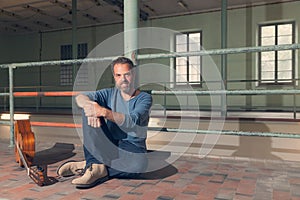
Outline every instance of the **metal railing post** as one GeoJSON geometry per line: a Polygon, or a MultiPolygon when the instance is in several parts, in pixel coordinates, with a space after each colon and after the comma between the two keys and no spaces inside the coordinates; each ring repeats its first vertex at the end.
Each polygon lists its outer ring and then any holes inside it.
{"type": "MultiPolygon", "coordinates": [[[[297,98],[295,93],[294,95],[293,93],[293,119],[297,119],[297,111],[296,98],[297,98]]],[[[295,83],[297,82],[293,81],[294,86],[293,87],[294,91],[296,88],[296,84],[295,83]]]]}
{"type": "MultiPolygon", "coordinates": [[[[7,101],[7,96],[4,96],[3,108],[5,112],[7,109],[7,105],[6,107],[7,101]]],[[[4,93],[7,93],[7,90],[5,86],[4,89],[4,93]]]]}
{"type": "MultiPolygon", "coordinates": [[[[227,5],[227,0],[222,0],[221,19],[221,48],[223,49],[227,48],[227,5]]],[[[227,54],[222,54],[221,57],[221,70],[222,80],[223,82],[221,84],[222,90],[227,90],[227,54]]],[[[222,94],[224,95],[221,95],[221,115],[225,117],[227,117],[227,98],[226,94],[222,94]]]]}
{"type": "Polygon", "coordinates": [[[9,100],[10,116],[10,145],[8,146],[13,147],[14,145],[14,104],[13,87],[14,87],[13,80],[13,70],[14,66],[9,66],[9,100]]]}
{"type": "MultiPolygon", "coordinates": [[[[168,116],[167,115],[167,95],[165,92],[164,97],[164,104],[163,102],[164,106],[164,117],[168,116]]],[[[164,91],[166,91],[166,86],[165,84],[164,91]]]]}

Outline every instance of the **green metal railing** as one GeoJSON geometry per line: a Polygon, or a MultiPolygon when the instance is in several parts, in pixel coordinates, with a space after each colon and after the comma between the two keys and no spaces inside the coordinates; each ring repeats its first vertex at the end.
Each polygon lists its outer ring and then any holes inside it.
{"type": "MultiPolygon", "coordinates": [[[[14,97],[13,93],[14,88],[13,81],[13,69],[23,67],[46,66],[51,66],[68,64],[69,65],[86,63],[106,61],[112,61],[116,57],[104,57],[102,58],[90,58],[84,59],[62,60],[47,61],[35,62],[13,63],[9,64],[1,64],[0,68],[9,68],[9,93],[0,93],[0,96],[9,96],[10,123],[10,146],[14,146],[14,118],[13,120],[14,112],[14,97]]],[[[232,48],[222,49],[204,50],[192,52],[168,53],[137,55],[137,60],[149,59],[160,58],[170,58],[192,56],[224,55],[230,54],[249,53],[271,51],[289,50],[293,50],[300,49],[300,44],[290,44],[286,45],[262,46],[254,47],[232,48]]],[[[296,89],[292,89],[290,90],[235,90],[229,91],[225,90],[213,91],[171,91],[170,93],[174,94],[174,93],[186,95],[190,94],[205,95],[240,95],[277,94],[291,94],[295,95],[300,93],[300,91],[296,89]]],[[[152,94],[167,94],[169,91],[152,91],[152,94]]],[[[273,133],[275,137],[276,133],[273,133]]],[[[8,123],[6,122],[0,122],[3,123],[8,123]]],[[[245,132],[246,136],[248,134],[245,132]]]]}

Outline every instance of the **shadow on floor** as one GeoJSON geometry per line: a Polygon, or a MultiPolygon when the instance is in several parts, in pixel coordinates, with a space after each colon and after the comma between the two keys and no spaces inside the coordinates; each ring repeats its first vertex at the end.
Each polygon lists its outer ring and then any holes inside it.
{"type": "Polygon", "coordinates": [[[36,152],[33,158],[33,161],[27,170],[28,175],[37,185],[41,186],[45,186],[52,185],[58,182],[58,180],[54,177],[49,177],[47,173],[48,169],[48,165],[56,163],[63,160],[67,159],[76,155],[73,151],[75,148],[73,144],[63,143],[55,143],[54,146],[48,149],[42,151],[36,152]]]}
{"type": "Polygon", "coordinates": [[[73,144],[65,143],[55,143],[54,146],[48,149],[37,152],[35,154],[33,161],[33,165],[47,165],[56,163],[63,160],[68,159],[77,154],[72,151],[75,149],[75,148],[73,144]]]}
{"type": "Polygon", "coordinates": [[[175,167],[167,162],[166,161],[169,157],[171,154],[170,152],[160,151],[154,151],[150,150],[149,152],[148,150],[148,167],[147,171],[150,171],[145,173],[140,176],[140,179],[162,179],[173,175],[177,173],[179,171],[175,167]]]}
{"type": "MultiPolygon", "coordinates": [[[[148,151],[148,167],[147,172],[142,174],[138,179],[152,180],[157,179],[162,179],[173,175],[178,172],[177,168],[167,162],[166,161],[171,154],[170,152],[156,151],[148,151]]],[[[33,165],[44,166],[56,163],[60,161],[68,159],[74,156],[75,154],[73,151],[75,147],[73,144],[61,143],[56,143],[52,148],[37,152],[36,153],[33,161],[33,165]]],[[[47,177],[48,181],[47,185],[55,184],[58,180],[54,180],[54,177],[47,177]]]]}
{"type": "MultiPolygon", "coordinates": [[[[273,154],[273,147],[272,149],[273,138],[271,137],[255,136],[248,136],[244,135],[246,136],[239,136],[239,145],[237,149],[232,155],[233,156],[239,157],[243,157],[259,159],[279,160],[283,160],[281,158],[273,154]]],[[[260,123],[256,122],[255,125],[245,123],[244,121],[240,121],[239,124],[239,131],[246,132],[258,132],[263,134],[265,132],[270,132],[269,128],[263,123],[260,123]]]]}

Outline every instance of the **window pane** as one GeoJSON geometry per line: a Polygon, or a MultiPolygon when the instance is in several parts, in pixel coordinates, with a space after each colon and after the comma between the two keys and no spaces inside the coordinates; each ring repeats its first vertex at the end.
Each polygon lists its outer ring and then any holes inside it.
{"type": "MultiPolygon", "coordinates": [[[[261,52],[261,78],[263,83],[272,83],[274,82],[275,74],[275,65],[276,53],[274,52],[261,52]]],[[[261,27],[261,45],[264,46],[271,45],[275,45],[276,43],[275,26],[263,26],[265,27],[261,27]]]]}
{"type": "Polygon", "coordinates": [[[281,36],[288,35],[292,35],[292,24],[285,24],[283,25],[278,25],[278,35],[281,36]]]}
{"type": "Polygon", "coordinates": [[[61,48],[61,60],[73,59],[72,58],[72,45],[62,45],[61,48]]]}
{"type": "MultiPolygon", "coordinates": [[[[61,65],[60,72],[60,84],[63,85],[72,85],[73,73],[73,66],[71,65],[61,65]]],[[[61,45],[61,49],[60,47],[61,53],[61,59],[64,60],[72,59],[72,45],[61,45]]]]}
{"type": "Polygon", "coordinates": [[[189,46],[189,51],[199,51],[201,48],[199,44],[195,43],[190,43],[189,46]]]}
{"type": "Polygon", "coordinates": [[[192,42],[200,44],[200,33],[191,33],[190,35],[189,33],[190,42],[192,42]]]}
{"type": "Polygon", "coordinates": [[[275,63],[274,62],[266,61],[267,62],[262,62],[261,65],[261,71],[264,72],[274,72],[275,70],[275,63]]]}
{"type": "Polygon", "coordinates": [[[177,65],[176,70],[176,74],[181,75],[181,74],[185,74],[186,76],[187,72],[187,67],[184,65],[177,65]]]}
{"type": "MultiPolygon", "coordinates": [[[[281,72],[278,72],[278,79],[292,79],[292,72],[290,71],[285,71],[281,72]]],[[[289,82],[293,80],[285,80],[285,81],[289,82]]]]}
{"type": "Polygon", "coordinates": [[[284,51],[278,51],[278,60],[287,60],[292,59],[292,51],[290,50],[286,50],[284,51]]]}
{"type": "Polygon", "coordinates": [[[278,42],[279,46],[281,44],[292,44],[292,36],[279,36],[278,38],[278,42]]]}
{"type": "Polygon", "coordinates": [[[190,74],[189,77],[189,82],[194,82],[191,84],[199,84],[200,79],[199,75],[195,74],[190,74]]]}
{"type": "Polygon", "coordinates": [[[264,26],[262,27],[261,28],[261,37],[275,37],[275,26],[264,26]]]}
{"type": "Polygon", "coordinates": [[[177,74],[176,79],[177,84],[178,82],[185,83],[187,82],[186,76],[188,75],[186,74],[181,74],[183,75],[178,75],[177,74]]]}
{"type": "Polygon", "coordinates": [[[200,44],[200,33],[192,33],[190,34],[189,35],[189,51],[199,51],[201,49],[200,44]]]}
{"type": "Polygon", "coordinates": [[[261,38],[261,44],[262,46],[275,45],[275,37],[265,37],[261,38]]]}
{"type": "Polygon", "coordinates": [[[187,52],[187,45],[185,44],[180,44],[176,45],[176,52],[187,52]]]}
{"type": "Polygon", "coordinates": [[[71,65],[62,65],[60,71],[60,84],[63,85],[71,85],[72,83],[73,76],[72,72],[73,70],[73,66],[71,65]]]}
{"type": "MultiPolygon", "coordinates": [[[[176,58],[176,77],[175,77],[177,84],[183,85],[189,82],[197,82],[199,85],[200,77],[201,57],[199,56],[192,56],[190,57],[184,57],[176,58]]],[[[176,36],[176,52],[198,51],[201,50],[201,33],[199,32],[197,33],[188,33],[176,36]]]]}
{"type": "Polygon", "coordinates": [[[198,65],[200,70],[200,57],[198,56],[192,56],[190,57],[189,58],[189,64],[194,65],[198,65]]]}
{"type": "Polygon", "coordinates": [[[264,61],[275,61],[275,52],[262,52],[261,55],[261,60],[264,61]]]}
{"type": "Polygon", "coordinates": [[[275,74],[274,72],[262,72],[262,80],[274,80],[275,74]]]}
{"type": "Polygon", "coordinates": [[[197,65],[189,65],[189,73],[192,74],[200,74],[200,70],[199,67],[201,66],[197,65]]]}
{"type": "Polygon", "coordinates": [[[187,59],[182,57],[177,57],[176,60],[176,66],[182,65],[180,66],[186,66],[187,64],[187,59]]]}
{"type": "Polygon", "coordinates": [[[200,71],[199,67],[201,66],[195,65],[190,65],[189,68],[189,81],[192,82],[199,82],[200,80],[200,71]]]}
{"type": "MultiPolygon", "coordinates": [[[[88,85],[88,79],[89,81],[88,74],[88,67],[81,67],[79,73],[77,73],[76,82],[77,85],[88,85]]],[[[78,44],[78,59],[83,59],[87,57],[88,53],[88,47],[87,43],[81,43],[83,44],[78,44]]]]}
{"type": "Polygon", "coordinates": [[[287,71],[292,71],[292,60],[280,60],[282,61],[278,61],[278,71],[285,71],[289,70],[287,71]]]}
{"type": "Polygon", "coordinates": [[[292,51],[288,50],[285,51],[279,51],[278,54],[278,59],[279,59],[277,63],[278,63],[278,79],[289,79],[287,80],[279,80],[277,81],[282,83],[285,82],[292,82],[292,62],[292,51]]]}
{"type": "Polygon", "coordinates": [[[83,44],[78,44],[78,49],[77,47],[78,51],[77,49],[78,53],[76,54],[78,54],[78,58],[81,59],[85,58],[86,57],[88,53],[87,54],[88,50],[87,47],[87,43],[81,43],[83,44]]]}
{"type": "Polygon", "coordinates": [[[187,36],[185,35],[183,35],[179,34],[181,35],[176,35],[176,44],[186,44],[187,42],[187,36]]]}

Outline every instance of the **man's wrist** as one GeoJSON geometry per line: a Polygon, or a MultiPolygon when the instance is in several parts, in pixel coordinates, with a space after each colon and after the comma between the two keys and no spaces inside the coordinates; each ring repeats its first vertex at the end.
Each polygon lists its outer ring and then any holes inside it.
{"type": "Polygon", "coordinates": [[[109,110],[105,108],[103,108],[104,112],[103,111],[103,116],[106,120],[107,119],[109,110]]]}

